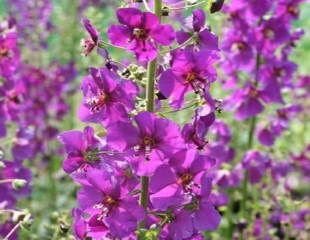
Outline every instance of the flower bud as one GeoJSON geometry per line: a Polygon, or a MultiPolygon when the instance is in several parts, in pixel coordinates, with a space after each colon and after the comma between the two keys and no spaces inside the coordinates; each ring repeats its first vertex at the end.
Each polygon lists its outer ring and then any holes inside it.
{"type": "Polygon", "coordinates": [[[12,183],[12,185],[13,189],[18,190],[19,190],[24,187],[27,183],[27,181],[23,179],[14,179],[12,183]]]}
{"type": "Polygon", "coordinates": [[[211,4],[210,11],[212,13],[214,13],[220,11],[224,3],[224,0],[213,0],[211,4]]]}

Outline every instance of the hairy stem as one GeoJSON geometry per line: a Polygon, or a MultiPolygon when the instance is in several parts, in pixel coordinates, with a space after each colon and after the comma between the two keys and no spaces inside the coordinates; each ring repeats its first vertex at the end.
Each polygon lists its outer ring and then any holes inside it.
{"type": "MultiPolygon", "coordinates": [[[[154,89],[156,74],[157,59],[152,60],[154,61],[149,62],[147,70],[147,78],[146,95],[147,107],[147,111],[153,112],[154,110],[154,105],[155,93],[154,89]]],[[[145,176],[144,175],[141,179],[141,190],[140,203],[146,211],[147,209],[149,194],[149,178],[145,176]]],[[[161,17],[162,1],[162,0],[155,0],[154,12],[160,20],[161,17]]],[[[140,227],[145,227],[145,221],[144,221],[140,223],[140,227]]]]}

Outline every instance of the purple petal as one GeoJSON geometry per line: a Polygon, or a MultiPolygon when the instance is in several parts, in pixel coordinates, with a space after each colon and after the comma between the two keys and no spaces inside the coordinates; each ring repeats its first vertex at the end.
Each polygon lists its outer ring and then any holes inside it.
{"type": "Polygon", "coordinates": [[[175,32],[172,26],[170,25],[164,24],[166,25],[159,25],[150,32],[151,37],[156,41],[161,44],[161,45],[168,46],[172,43],[175,38],[175,32]]]}
{"type": "Polygon", "coordinates": [[[200,39],[199,43],[204,49],[209,50],[213,50],[217,51],[219,50],[218,43],[218,38],[215,34],[211,32],[207,29],[205,29],[199,33],[199,39],[200,39]]]}
{"type": "Polygon", "coordinates": [[[236,115],[236,119],[239,120],[244,120],[249,118],[255,116],[263,111],[264,109],[263,105],[262,105],[258,99],[254,98],[248,98],[241,104],[237,110],[236,115]]]}
{"type": "Polygon", "coordinates": [[[189,33],[183,31],[180,31],[176,32],[176,39],[179,45],[180,44],[181,44],[188,40],[191,36],[189,33]]]}
{"type": "Polygon", "coordinates": [[[274,143],[275,139],[275,135],[268,129],[265,128],[260,131],[259,130],[258,136],[258,140],[259,138],[260,143],[266,146],[272,146],[274,143]]]}
{"type": "Polygon", "coordinates": [[[172,184],[151,195],[150,198],[152,204],[155,209],[162,210],[167,210],[167,208],[172,206],[181,204],[184,200],[181,193],[181,189],[179,185],[177,184],[172,184]]]}
{"type": "Polygon", "coordinates": [[[130,26],[132,28],[138,27],[142,27],[143,21],[143,13],[139,10],[135,8],[122,8],[117,10],[117,17],[120,23],[124,25],[130,26]]]}
{"type": "Polygon", "coordinates": [[[194,10],[192,14],[193,14],[193,27],[194,31],[199,32],[197,31],[201,31],[199,30],[204,27],[205,21],[206,20],[204,11],[201,9],[197,9],[195,10],[194,10]]]}
{"type": "Polygon", "coordinates": [[[150,182],[150,190],[151,192],[155,192],[177,181],[176,175],[168,165],[163,165],[159,167],[158,167],[151,179],[150,182]]]}
{"type": "Polygon", "coordinates": [[[120,123],[113,124],[108,127],[107,142],[110,147],[117,150],[122,151],[123,151],[138,144],[140,139],[139,140],[139,135],[137,130],[135,127],[128,123],[122,122],[118,122],[120,123]]]}
{"type": "Polygon", "coordinates": [[[154,14],[149,12],[145,12],[144,14],[143,12],[143,20],[144,28],[148,30],[152,30],[158,26],[159,25],[159,21],[157,16],[154,14]]]}
{"type": "Polygon", "coordinates": [[[111,25],[108,30],[107,33],[109,39],[112,44],[121,47],[126,47],[130,44],[128,42],[131,37],[132,33],[129,28],[125,26],[115,25],[111,25]]]}
{"type": "Polygon", "coordinates": [[[72,156],[70,153],[69,155],[63,162],[63,168],[65,172],[70,174],[71,173],[78,169],[84,162],[84,158],[81,156],[72,156]]]}
{"type": "Polygon", "coordinates": [[[113,180],[116,180],[112,178],[111,175],[101,170],[97,169],[91,169],[91,170],[87,172],[87,177],[88,181],[96,190],[100,191],[105,194],[113,197],[118,198],[120,193],[120,189],[119,188],[113,180]]]}
{"type": "Polygon", "coordinates": [[[184,100],[184,96],[185,94],[188,90],[189,89],[187,85],[185,85],[181,84],[181,81],[177,79],[177,75],[176,77],[171,70],[164,71],[161,75],[159,82],[159,88],[161,92],[165,97],[170,98],[172,105],[176,108],[180,108],[182,105],[184,100]]]}
{"type": "Polygon", "coordinates": [[[79,204],[80,208],[84,210],[90,207],[92,208],[94,205],[100,203],[103,199],[103,194],[94,188],[89,186],[83,186],[83,187],[78,193],[78,197],[77,197],[79,204]]]}
{"type": "Polygon", "coordinates": [[[168,227],[169,231],[169,236],[173,238],[171,239],[193,239],[191,238],[194,232],[191,214],[188,211],[184,210],[177,214],[176,214],[175,218],[168,227]]]}
{"type": "Polygon", "coordinates": [[[85,149],[84,138],[83,133],[79,131],[71,130],[72,131],[67,131],[62,133],[58,136],[59,140],[63,143],[65,148],[67,152],[79,151],[83,151],[85,149]]]}
{"type": "Polygon", "coordinates": [[[151,136],[155,133],[154,124],[155,119],[154,114],[145,111],[140,113],[134,117],[135,120],[142,135],[145,136],[151,136]]]}
{"type": "Polygon", "coordinates": [[[89,20],[90,19],[84,18],[83,17],[82,22],[85,28],[91,37],[94,42],[97,43],[98,41],[99,34],[97,30],[93,27],[89,20]]]}
{"type": "Polygon", "coordinates": [[[202,202],[199,209],[194,213],[193,220],[194,227],[199,231],[212,231],[217,229],[219,225],[221,218],[220,214],[216,211],[212,204],[208,202],[202,202]]]}

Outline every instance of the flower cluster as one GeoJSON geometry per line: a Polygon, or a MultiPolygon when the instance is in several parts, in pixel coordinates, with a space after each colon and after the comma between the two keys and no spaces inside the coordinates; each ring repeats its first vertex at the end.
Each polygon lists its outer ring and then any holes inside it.
{"type": "MultiPolygon", "coordinates": [[[[221,221],[220,211],[225,218],[220,227],[220,235],[224,232],[227,239],[240,238],[265,238],[303,237],[309,213],[303,205],[296,210],[287,212],[280,198],[289,195],[287,202],[295,208],[295,202],[289,198],[308,199],[294,183],[306,183],[309,177],[308,148],[298,155],[289,152],[284,157],[273,148],[290,127],[291,120],[305,118],[304,114],[309,107],[304,101],[308,96],[309,77],[300,75],[296,83],[297,66],[289,57],[303,33],[302,29],[293,30],[292,22],[298,18],[299,6],[303,1],[234,0],[223,7],[228,19],[224,24],[221,41],[207,23],[206,11],[196,8],[189,15],[181,9],[193,8],[202,3],[187,3],[183,1],[127,1],[116,12],[116,20],[107,28],[106,36],[101,36],[89,19],[83,18],[82,22],[88,37],[82,40],[83,55],[88,56],[96,49],[98,54],[104,58],[104,66],[90,67],[81,84],[82,99],[78,111],[79,120],[87,124],[96,124],[96,127],[86,126],[83,131],[71,130],[63,132],[59,136],[67,154],[62,167],[80,187],[77,197],[77,205],[72,212],[74,220],[73,229],[76,239],[203,239],[204,232],[217,230],[221,221]],[[224,101],[215,98],[216,92],[213,87],[218,78],[216,68],[218,62],[221,68],[222,87],[229,91],[229,95],[220,94],[224,101]],[[129,59],[118,61],[109,50],[113,47],[125,51],[129,59]],[[229,116],[229,112],[233,112],[236,122],[221,119],[217,116],[229,116]],[[244,136],[244,127],[248,122],[249,126],[247,139],[237,139],[244,136]],[[189,122],[178,119],[184,111],[189,122]],[[288,231],[292,228],[302,230],[300,234],[288,231]],[[241,122],[240,129],[229,127],[237,125],[241,122]],[[248,199],[253,199],[253,204],[247,204],[248,199]]],[[[211,1],[209,6],[211,14],[221,9],[224,1],[211,1]]]]}
{"type": "MultiPolygon", "coordinates": [[[[84,55],[89,55],[94,48],[98,48],[98,53],[105,58],[105,66],[97,68],[89,67],[89,75],[84,78],[81,85],[83,96],[78,113],[80,120],[86,123],[97,123],[102,130],[88,126],[82,131],[72,130],[61,133],[59,137],[65,148],[67,155],[62,167],[81,187],[77,197],[79,205],[73,210],[74,222],[74,233],[78,239],[90,238],[95,239],[135,239],[152,234],[160,239],[201,239],[204,231],[215,231],[219,225],[221,217],[214,204],[218,197],[212,193],[213,170],[216,166],[215,153],[216,145],[207,147],[206,136],[215,119],[215,113],[219,108],[219,102],[211,97],[210,88],[217,77],[214,65],[219,58],[218,38],[205,23],[206,17],[203,9],[196,9],[185,21],[189,23],[179,31],[175,31],[172,25],[161,23],[162,14],[161,1],[154,1],[155,13],[149,11],[151,5],[130,4],[124,8],[119,8],[116,13],[119,24],[112,24],[107,31],[108,43],[103,41],[88,19],[83,19],[82,22],[90,38],[83,41],[84,55]],[[136,76],[134,68],[114,60],[103,47],[110,46],[128,50],[135,57],[140,69],[147,66],[147,76],[142,75],[140,80],[127,76],[136,76]],[[171,107],[178,112],[187,107],[187,98],[199,107],[192,112],[194,120],[183,127],[166,116],[164,110],[171,107]],[[146,107],[143,103],[142,97],[146,97],[146,107]],[[147,11],[141,11],[144,5],[147,11]]],[[[222,124],[218,121],[214,131],[219,131],[218,146],[225,146],[227,154],[224,161],[229,161],[233,154],[228,145],[229,140],[221,130],[222,124]]]]}
{"type": "Polygon", "coordinates": [[[65,98],[72,90],[69,83],[75,78],[76,72],[73,64],[61,65],[55,62],[44,68],[40,68],[34,65],[28,64],[23,61],[21,57],[21,53],[18,43],[20,39],[27,40],[23,33],[17,30],[20,26],[15,24],[12,17],[7,21],[1,22],[0,35],[0,130],[0,137],[6,141],[1,141],[0,152],[0,185],[1,189],[0,200],[0,215],[5,215],[4,222],[0,228],[0,235],[12,239],[17,239],[17,232],[15,226],[19,226],[24,221],[29,220],[29,214],[19,210],[15,210],[16,204],[20,198],[30,194],[31,171],[24,166],[26,161],[29,160],[34,164],[34,159],[39,156],[43,159],[41,166],[46,165],[48,159],[60,149],[50,147],[52,146],[48,143],[58,135],[58,127],[56,121],[62,120],[68,112],[69,108],[65,98]]]}
{"type": "MultiPolygon", "coordinates": [[[[273,222],[264,218],[269,215],[272,219],[273,212],[285,217],[290,227],[294,228],[294,219],[299,214],[299,210],[295,212],[284,213],[280,201],[280,188],[285,189],[286,194],[293,194],[297,187],[290,186],[293,172],[300,172],[290,157],[276,154],[275,146],[278,138],[282,135],[285,130],[289,129],[291,120],[302,118],[302,113],[307,108],[306,103],[299,100],[296,96],[303,98],[303,92],[300,94],[304,77],[300,77],[300,82],[296,83],[296,74],[297,66],[290,58],[290,54],[296,46],[296,42],[303,36],[303,30],[293,28],[293,21],[298,18],[300,4],[304,1],[256,1],[234,0],[224,6],[224,11],[228,16],[228,23],[223,32],[223,39],[220,47],[223,51],[223,57],[221,62],[223,77],[223,86],[231,93],[224,101],[224,111],[232,111],[236,120],[244,126],[248,121],[249,127],[249,135],[243,151],[238,157],[242,160],[229,167],[230,171],[225,171],[225,179],[220,175],[217,183],[225,183],[224,187],[230,187],[227,192],[232,191],[235,182],[240,186],[242,194],[241,207],[241,214],[238,212],[239,220],[234,223],[229,223],[230,236],[234,235],[238,237],[249,238],[269,238],[275,236],[282,238],[295,235],[291,233],[277,220],[273,222]],[[253,195],[259,201],[265,202],[267,206],[274,209],[268,213],[264,213],[264,209],[259,210],[246,204],[246,200],[249,193],[248,182],[262,190],[262,196],[253,195]],[[271,188],[266,183],[270,177],[273,183],[271,188]],[[262,229],[264,224],[268,225],[269,233],[262,229]],[[253,226],[253,232],[248,228],[252,220],[253,226]],[[232,228],[240,230],[233,233],[232,228]],[[249,210],[253,211],[250,217],[249,210]],[[253,218],[253,212],[257,214],[253,218]],[[280,162],[278,158],[283,158],[280,162]]],[[[303,220],[299,221],[306,221],[307,212],[301,211],[303,220]]],[[[230,201],[232,205],[236,199],[230,192],[230,201]]],[[[300,195],[301,199],[307,201],[307,197],[300,195]]],[[[294,205],[294,200],[289,203],[294,205]]],[[[231,214],[229,209],[227,214],[231,214]]]]}
{"type": "Polygon", "coordinates": [[[22,0],[8,0],[8,6],[10,14],[12,17],[11,21],[15,22],[21,40],[25,41],[25,43],[33,49],[40,50],[42,47],[45,48],[47,47],[47,39],[50,31],[53,27],[51,21],[52,7],[52,1],[48,0],[38,0],[30,1],[26,2],[22,0]]]}

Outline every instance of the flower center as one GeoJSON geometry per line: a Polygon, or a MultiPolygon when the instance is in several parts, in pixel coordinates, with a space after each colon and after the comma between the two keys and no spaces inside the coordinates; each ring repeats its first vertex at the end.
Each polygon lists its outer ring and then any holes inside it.
{"type": "Polygon", "coordinates": [[[103,203],[106,207],[110,208],[116,205],[117,205],[117,200],[116,200],[109,196],[108,196],[104,198],[103,203]]]}
{"type": "Polygon", "coordinates": [[[100,92],[100,94],[96,96],[90,98],[86,101],[87,103],[90,107],[90,111],[96,113],[94,112],[99,112],[101,108],[105,105],[108,99],[108,95],[103,92],[100,92]]]}
{"type": "Polygon", "coordinates": [[[91,39],[82,39],[81,41],[81,45],[84,49],[83,50],[83,55],[86,56],[94,49],[96,45],[95,42],[91,39]]]}
{"type": "Polygon", "coordinates": [[[274,31],[270,28],[268,28],[264,29],[264,33],[263,31],[265,37],[269,39],[274,39],[275,35],[274,31]]]}
{"type": "Polygon", "coordinates": [[[283,119],[287,119],[287,113],[286,112],[282,110],[278,110],[277,113],[278,117],[283,119]]]}
{"type": "Polygon", "coordinates": [[[99,154],[99,150],[97,149],[89,149],[91,150],[86,150],[88,151],[84,152],[84,158],[86,162],[90,163],[94,163],[100,160],[99,154]]]}
{"type": "Polygon", "coordinates": [[[143,138],[143,144],[144,146],[148,146],[151,147],[155,145],[155,141],[152,137],[146,136],[143,138]]]}
{"type": "Polygon", "coordinates": [[[254,88],[251,88],[249,91],[249,96],[253,98],[257,98],[259,94],[258,90],[254,88]]]}
{"type": "Polygon", "coordinates": [[[8,97],[7,97],[9,101],[10,101],[16,104],[20,104],[21,103],[21,99],[20,98],[16,92],[17,91],[12,90],[11,92],[10,90],[8,97]]]}
{"type": "Polygon", "coordinates": [[[6,57],[8,57],[9,53],[9,49],[3,46],[1,46],[0,49],[0,59],[6,57]]]}
{"type": "Polygon", "coordinates": [[[139,39],[144,40],[148,38],[148,34],[146,30],[145,29],[135,28],[134,27],[133,34],[137,39],[139,39]]]}
{"type": "Polygon", "coordinates": [[[288,8],[288,12],[293,15],[296,16],[299,14],[298,8],[295,7],[297,6],[289,6],[288,8]]]}
{"type": "Polygon", "coordinates": [[[191,72],[187,74],[186,77],[186,81],[188,82],[192,82],[196,80],[197,78],[197,74],[195,72],[191,72]]]}
{"type": "Polygon", "coordinates": [[[192,175],[188,173],[185,173],[180,176],[182,177],[180,177],[178,182],[184,186],[185,186],[189,185],[192,181],[193,180],[193,176],[192,175]]]}
{"type": "Polygon", "coordinates": [[[284,76],[285,73],[284,72],[283,68],[279,68],[275,67],[274,69],[274,73],[276,77],[280,77],[284,76]]]}
{"type": "Polygon", "coordinates": [[[244,42],[235,42],[232,46],[233,51],[240,51],[244,50],[246,46],[244,42]]]}

